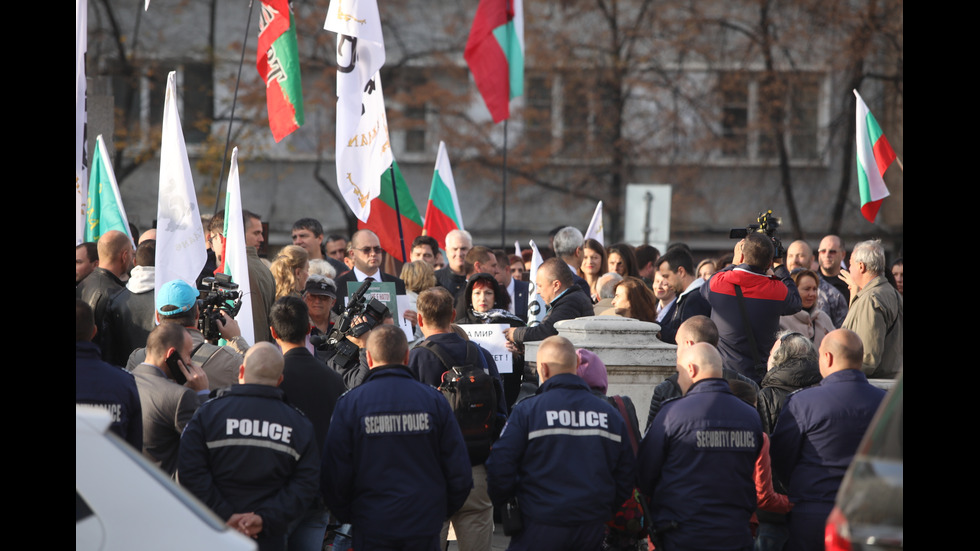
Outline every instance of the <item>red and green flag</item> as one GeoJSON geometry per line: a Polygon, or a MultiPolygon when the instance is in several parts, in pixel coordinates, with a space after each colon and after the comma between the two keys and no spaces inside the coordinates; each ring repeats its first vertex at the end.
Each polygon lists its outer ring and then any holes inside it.
{"type": "Polygon", "coordinates": [[[464,230],[464,227],[450,163],[444,141],[440,143],[430,193],[427,204],[425,216],[424,233],[436,239],[441,247],[445,249],[445,236],[454,229],[464,230]]]}
{"type": "Polygon", "coordinates": [[[402,238],[403,237],[407,253],[415,238],[422,235],[422,219],[396,161],[392,161],[391,169],[382,173],[380,190],[380,195],[371,201],[370,215],[367,222],[358,221],[358,229],[369,229],[378,235],[381,247],[389,254],[403,263],[407,261],[402,252],[402,238]],[[395,200],[396,192],[391,183],[392,170],[394,172],[395,184],[397,191],[397,210],[395,200]],[[399,222],[401,226],[402,237],[399,235],[399,222]]]}
{"type": "Polygon", "coordinates": [[[854,90],[856,98],[856,157],[862,215],[870,222],[874,222],[882,201],[889,193],[882,176],[896,159],[896,155],[876,120],[858,92],[854,90]]]}
{"type": "Polygon", "coordinates": [[[262,0],[258,41],[257,64],[258,73],[266,84],[267,90],[267,100],[270,128],[277,143],[304,123],[303,101],[295,20],[292,16],[290,5],[287,0],[262,0]]]}
{"type": "Polygon", "coordinates": [[[464,53],[464,57],[473,75],[477,86],[495,123],[509,118],[509,100],[523,94],[524,47],[522,0],[480,0],[464,53]]]}

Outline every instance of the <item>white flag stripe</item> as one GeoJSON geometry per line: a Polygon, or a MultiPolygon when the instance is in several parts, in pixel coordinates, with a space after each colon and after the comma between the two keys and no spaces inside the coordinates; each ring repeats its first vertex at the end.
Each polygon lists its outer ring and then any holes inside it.
{"type": "Polygon", "coordinates": [[[595,210],[591,221],[584,237],[586,239],[594,239],[604,246],[604,232],[602,216],[603,216],[603,202],[599,201],[595,210]]]}
{"type": "Polygon", "coordinates": [[[238,146],[232,150],[231,164],[228,178],[226,195],[225,218],[227,226],[225,248],[225,271],[232,276],[232,281],[238,284],[242,299],[242,307],[236,318],[240,328],[242,337],[250,344],[255,344],[252,310],[252,300],[248,270],[245,239],[245,228],[242,213],[242,206],[240,180],[238,166],[238,146]]]}
{"type": "Polygon", "coordinates": [[[161,143],[155,276],[155,293],[167,282],[178,279],[194,285],[203,268],[207,258],[202,225],[184,139],[177,109],[176,96],[175,72],[170,72],[167,81],[161,143]]]}

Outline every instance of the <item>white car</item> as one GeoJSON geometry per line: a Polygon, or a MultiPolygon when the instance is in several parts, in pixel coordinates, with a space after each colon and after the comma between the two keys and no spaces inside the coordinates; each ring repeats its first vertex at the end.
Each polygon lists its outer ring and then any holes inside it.
{"type": "Polygon", "coordinates": [[[255,541],[229,528],[206,506],[178,485],[108,428],[112,419],[107,410],[89,406],[76,406],[76,550],[160,550],[189,549],[226,550],[254,550],[257,546],[255,541]]]}

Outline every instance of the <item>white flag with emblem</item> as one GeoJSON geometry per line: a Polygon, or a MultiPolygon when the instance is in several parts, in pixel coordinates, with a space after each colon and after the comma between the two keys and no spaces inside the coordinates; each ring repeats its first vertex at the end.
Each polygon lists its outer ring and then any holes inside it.
{"type": "Polygon", "coordinates": [[[161,141],[156,253],[155,262],[155,292],[159,291],[163,284],[179,278],[193,286],[201,272],[207,259],[205,238],[177,107],[175,72],[170,72],[167,81],[161,141]]]}
{"type": "Polygon", "coordinates": [[[604,233],[602,217],[603,202],[599,201],[593,215],[592,219],[584,237],[586,239],[594,239],[604,246],[604,233]]]}
{"type": "Polygon", "coordinates": [[[324,28],[337,34],[337,97],[336,156],[337,183],[343,197],[357,218],[366,223],[370,215],[371,200],[380,195],[381,176],[392,163],[393,157],[389,141],[388,128],[379,71],[385,62],[384,43],[376,0],[331,0],[324,28]]]}
{"type": "Polygon", "coordinates": [[[528,315],[528,326],[531,327],[538,325],[543,321],[546,311],[546,303],[542,296],[538,293],[537,284],[537,272],[543,261],[542,255],[539,252],[533,240],[529,242],[532,252],[532,256],[530,273],[528,315]]]}

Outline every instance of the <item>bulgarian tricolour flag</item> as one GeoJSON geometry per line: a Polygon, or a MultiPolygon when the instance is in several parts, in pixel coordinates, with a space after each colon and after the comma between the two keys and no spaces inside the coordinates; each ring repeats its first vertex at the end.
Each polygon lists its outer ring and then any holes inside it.
{"type": "Polygon", "coordinates": [[[270,128],[277,143],[304,123],[303,102],[295,21],[287,0],[262,0],[257,58],[257,69],[267,88],[267,100],[270,128]]]}
{"type": "Polygon", "coordinates": [[[464,226],[449,159],[444,142],[440,142],[434,173],[425,215],[424,230],[425,235],[431,236],[438,241],[440,247],[445,248],[445,236],[454,229],[465,230],[464,226]]]}
{"type": "Polygon", "coordinates": [[[379,196],[371,201],[370,216],[366,222],[358,221],[358,229],[369,229],[378,235],[382,248],[399,261],[407,262],[401,246],[403,241],[407,252],[416,237],[422,235],[422,219],[397,163],[393,161],[392,168],[382,174],[379,196]],[[392,185],[392,171],[395,179],[395,190],[392,185]],[[401,237],[399,233],[399,222],[401,226],[401,237]],[[397,189],[397,210],[395,199],[397,189]]]}
{"type": "Polygon", "coordinates": [[[480,0],[465,49],[464,57],[473,75],[477,86],[495,123],[509,118],[509,99],[523,95],[524,50],[523,15],[522,0],[480,0]]]}
{"type": "Polygon", "coordinates": [[[896,155],[874,117],[858,92],[854,90],[856,98],[856,157],[862,215],[870,222],[874,222],[882,201],[889,193],[882,176],[895,159],[896,155]]]}
{"type": "Polygon", "coordinates": [[[236,146],[232,152],[226,195],[223,233],[225,237],[222,244],[221,264],[216,271],[230,275],[233,282],[238,284],[242,299],[242,306],[236,318],[240,328],[242,337],[251,344],[255,344],[252,310],[252,296],[248,271],[245,238],[245,227],[242,209],[241,191],[238,164],[238,149],[236,146]]]}

